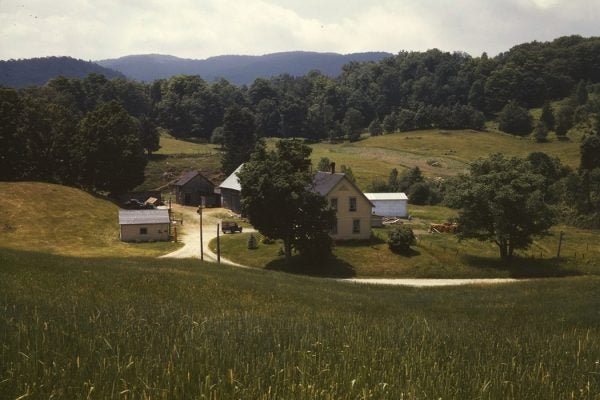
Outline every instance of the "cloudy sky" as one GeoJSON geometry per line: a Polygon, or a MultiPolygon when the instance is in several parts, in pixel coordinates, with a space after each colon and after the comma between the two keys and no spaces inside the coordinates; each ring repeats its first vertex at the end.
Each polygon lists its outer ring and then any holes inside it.
{"type": "Polygon", "coordinates": [[[249,0],[0,0],[0,59],[40,57],[54,55],[67,55],[88,60],[112,58],[130,54],[160,53],[190,58],[202,58],[225,54],[259,54],[295,50],[322,51],[345,53],[367,51],[389,51],[439,49],[447,51],[465,51],[477,57],[485,50],[492,56],[517,44],[534,40],[546,41],[565,35],[600,36],[600,0],[249,0]]]}

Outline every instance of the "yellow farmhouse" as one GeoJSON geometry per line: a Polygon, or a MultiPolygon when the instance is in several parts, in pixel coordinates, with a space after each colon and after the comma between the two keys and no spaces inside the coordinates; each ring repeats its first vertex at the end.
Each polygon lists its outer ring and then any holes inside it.
{"type": "Polygon", "coordinates": [[[345,174],[341,173],[335,173],[333,167],[331,172],[317,172],[313,180],[314,190],[326,198],[330,207],[336,211],[337,222],[332,228],[330,232],[331,238],[335,240],[369,239],[371,231],[371,218],[373,205],[358,187],[347,178],[345,174]]]}

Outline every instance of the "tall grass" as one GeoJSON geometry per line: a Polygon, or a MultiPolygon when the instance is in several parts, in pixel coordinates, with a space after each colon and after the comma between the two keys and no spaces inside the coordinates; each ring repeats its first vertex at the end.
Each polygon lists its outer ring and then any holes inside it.
{"type": "Polygon", "coordinates": [[[202,264],[197,261],[142,259],[81,259],[11,251],[0,252],[0,398],[144,398],[275,399],[406,398],[559,399],[570,398],[597,399],[600,394],[600,279],[595,277],[537,281],[504,286],[424,289],[357,286],[333,281],[202,264]]]}

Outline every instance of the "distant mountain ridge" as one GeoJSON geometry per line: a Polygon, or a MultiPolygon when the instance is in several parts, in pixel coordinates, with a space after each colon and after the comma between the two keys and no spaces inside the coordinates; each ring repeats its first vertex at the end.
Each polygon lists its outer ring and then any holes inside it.
{"type": "Polygon", "coordinates": [[[125,56],[120,58],[95,61],[102,66],[119,71],[129,78],[147,82],[180,74],[193,75],[200,75],[205,81],[213,81],[219,78],[224,78],[235,84],[250,84],[257,78],[267,78],[283,74],[289,74],[295,76],[302,76],[313,70],[318,70],[325,75],[334,77],[340,74],[342,70],[342,66],[350,62],[378,61],[393,54],[382,52],[371,52],[346,54],[295,51],[268,54],[260,56],[238,55],[225,55],[207,58],[203,60],[179,58],[174,56],[154,54],[125,56]]]}
{"type": "Polygon", "coordinates": [[[39,58],[0,61],[0,85],[10,87],[19,88],[34,85],[43,85],[49,80],[58,76],[63,76],[71,78],[83,78],[92,73],[102,74],[108,78],[125,77],[122,73],[102,66],[90,61],[86,61],[69,57],[45,57],[39,58]]]}

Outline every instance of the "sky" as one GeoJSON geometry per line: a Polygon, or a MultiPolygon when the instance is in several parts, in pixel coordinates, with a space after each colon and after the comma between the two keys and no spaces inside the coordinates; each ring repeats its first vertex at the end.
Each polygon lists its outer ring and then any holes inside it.
{"type": "Polygon", "coordinates": [[[514,45],[535,40],[546,41],[565,35],[600,36],[600,0],[272,0],[0,0],[0,60],[50,56],[69,56],[86,60],[97,60],[135,54],[168,54],[180,57],[200,59],[225,54],[244,54],[257,55],[294,50],[345,53],[371,51],[422,51],[435,48],[445,51],[463,51],[477,57],[483,52],[493,55],[509,50],[514,45]]]}

